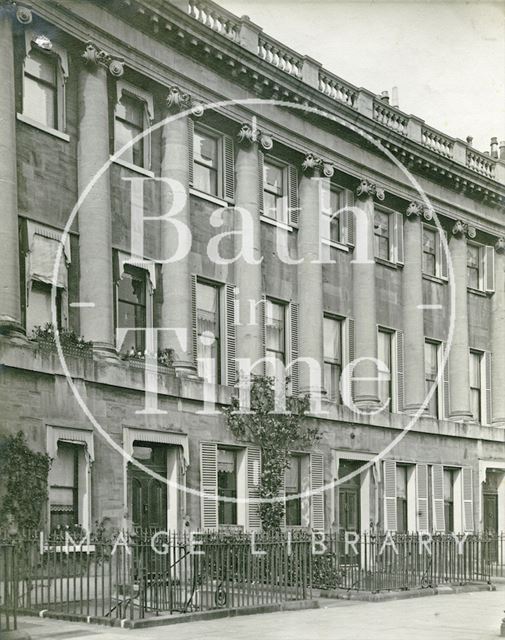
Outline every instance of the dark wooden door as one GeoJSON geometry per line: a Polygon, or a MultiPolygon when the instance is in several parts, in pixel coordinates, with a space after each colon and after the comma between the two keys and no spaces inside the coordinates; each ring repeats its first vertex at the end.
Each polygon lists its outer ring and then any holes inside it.
{"type": "MultiPolygon", "coordinates": [[[[129,464],[129,482],[131,491],[132,520],[134,528],[149,529],[155,531],[165,530],[167,526],[167,487],[166,483],[155,478],[134,465],[129,464]]],[[[134,446],[134,456],[146,467],[150,469],[163,478],[167,478],[167,464],[166,447],[158,445],[152,445],[145,442],[138,446],[134,446]]]]}
{"type": "MultiPolygon", "coordinates": [[[[498,494],[483,494],[484,507],[483,511],[484,521],[484,532],[491,534],[493,537],[498,535],[498,494]]],[[[497,538],[488,541],[489,549],[488,557],[491,562],[496,562],[498,559],[498,542],[497,538]]]]}

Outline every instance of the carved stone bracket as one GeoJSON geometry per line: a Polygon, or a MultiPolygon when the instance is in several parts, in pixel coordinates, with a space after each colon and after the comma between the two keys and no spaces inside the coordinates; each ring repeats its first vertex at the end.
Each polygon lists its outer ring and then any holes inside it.
{"type": "Polygon", "coordinates": [[[498,253],[505,254],[505,237],[501,237],[499,238],[498,238],[495,244],[495,251],[498,253]]]}
{"type": "Polygon", "coordinates": [[[258,143],[263,149],[268,150],[272,149],[273,145],[273,140],[271,136],[263,132],[259,129],[250,125],[249,123],[243,123],[237,135],[238,142],[247,146],[256,143],[258,143]]]}
{"type": "Polygon", "coordinates": [[[193,105],[192,95],[182,90],[177,86],[173,85],[169,87],[168,94],[166,98],[166,103],[167,109],[171,112],[176,113],[190,109],[193,105]]]}
{"type": "Polygon", "coordinates": [[[385,195],[384,190],[366,179],[362,179],[360,183],[356,189],[356,194],[358,198],[372,198],[376,197],[379,201],[383,201],[385,199],[385,195]]]}
{"type": "Polygon", "coordinates": [[[417,217],[422,217],[428,221],[432,221],[434,213],[432,208],[428,207],[422,203],[416,201],[412,201],[408,206],[406,210],[406,214],[407,218],[414,219],[417,217]]]}
{"type": "Polygon", "coordinates": [[[468,238],[473,239],[476,237],[476,228],[460,220],[457,220],[453,227],[451,231],[454,236],[459,237],[467,236],[468,238]]]}
{"type": "Polygon", "coordinates": [[[303,172],[307,174],[312,175],[316,172],[320,172],[326,177],[331,178],[334,173],[334,168],[331,163],[324,161],[319,157],[314,154],[310,153],[305,156],[305,157],[302,163],[302,168],[303,172]]]}
{"type": "Polygon", "coordinates": [[[88,42],[82,57],[86,64],[101,65],[108,69],[112,76],[117,78],[122,76],[124,72],[124,62],[122,58],[115,58],[103,50],[99,49],[94,43],[88,42]]]}

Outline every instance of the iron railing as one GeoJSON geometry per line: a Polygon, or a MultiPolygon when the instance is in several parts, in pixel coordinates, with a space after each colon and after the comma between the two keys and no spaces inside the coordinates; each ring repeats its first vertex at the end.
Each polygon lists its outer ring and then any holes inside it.
{"type": "Polygon", "coordinates": [[[505,535],[472,534],[467,536],[380,533],[366,534],[315,533],[308,531],[285,532],[277,534],[224,532],[185,534],[138,530],[135,534],[119,532],[107,537],[102,533],[73,539],[61,532],[48,537],[33,533],[0,537],[0,628],[15,629],[17,614],[48,611],[84,619],[135,620],[153,616],[228,608],[240,608],[313,598],[313,589],[379,592],[491,581],[494,576],[505,576],[505,535]]]}

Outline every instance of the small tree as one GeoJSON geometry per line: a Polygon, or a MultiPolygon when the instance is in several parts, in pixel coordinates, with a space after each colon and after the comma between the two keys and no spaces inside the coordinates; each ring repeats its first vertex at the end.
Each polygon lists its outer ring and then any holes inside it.
{"type": "MultiPolygon", "coordinates": [[[[293,449],[310,447],[319,438],[317,426],[311,426],[304,417],[310,405],[308,397],[286,397],[286,413],[275,413],[275,395],[273,378],[265,376],[258,376],[253,379],[250,391],[250,413],[239,413],[239,402],[237,398],[233,398],[231,405],[224,410],[229,428],[237,439],[252,442],[260,447],[262,454],[262,463],[259,486],[259,498],[269,500],[279,497],[284,487],[284,473],[289,464],[289,454],[293,449]]],[[[260,502],[259,511],[263,529],[267,531],[276,531],[280,529],[285,509],[284,503],[280,501],[260,502]]]]}
{"type": "Polygon", "coordinates": [[[6,436],[0,439],[0,483],[4,488],[0,509],[0,522],[12,521],[18,529],[38,528],[41,524],[43,511],[48,498],[48,476],[51,460],[47,454],[32,451],[27,445],[24,433],[20,431],[15,435],[6,436]]]}

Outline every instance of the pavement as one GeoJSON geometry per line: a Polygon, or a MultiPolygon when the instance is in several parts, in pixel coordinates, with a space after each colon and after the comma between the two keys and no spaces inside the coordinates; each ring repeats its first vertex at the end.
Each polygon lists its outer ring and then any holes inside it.
{"type": "Polygon", "coordinates": [[[505,585],[499,585],[496,592],[474,592],[381,602],[339,601],[320,601],[321,609],[281,612],[185,623],[169,626],[130,630],[54,620],[23,617],[18,620],[18,628],[28,633],[33,640],[70,640],[76,638],[84,640],[263,640],[494,640],[500,637],[499,632],[505,606],[505,585]]]}

